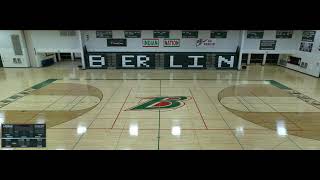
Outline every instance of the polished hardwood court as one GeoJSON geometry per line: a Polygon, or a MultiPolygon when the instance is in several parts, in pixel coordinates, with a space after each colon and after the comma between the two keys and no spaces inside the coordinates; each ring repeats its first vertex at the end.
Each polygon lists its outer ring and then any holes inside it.
{"type": "Polygon", "coordinates": [[[142,150],[146,149],[155,150],[179,149],[184,150],[214,150],[218,149],[235,150],[263,149],[274,150],[290,149],[294,150],[305,149],[320,149],[320,92],[319,79],[278,66],[250,66],[245,70],[166,70],[162,69],[148,70],[139,70],[99,69],[81,70],[74,64],[66,64],[60,63],[50,67],[40,68],[0,68],[0,124],[10,123],[22,124],[43,123],[47,124],[47,148],[38,149],[66,149],[82,150],[87,149],[126,150],[135,149],[142,150]]]}

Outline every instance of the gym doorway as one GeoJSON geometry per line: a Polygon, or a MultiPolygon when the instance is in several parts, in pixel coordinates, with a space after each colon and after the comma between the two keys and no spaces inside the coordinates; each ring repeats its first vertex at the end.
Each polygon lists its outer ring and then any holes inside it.
{"type": "Polygon", "coordinates": [[[251,54],[250,64],[257,64],[262,65],[263,59],[264,54],[251,54]]]}
{"type": "Polygon", "coordinates": [[[247,53],[243,53],[242,56],[241,64],[242,63],[243,64],[247,64],[248,62],[248,54],[247,53]]]}
{"type": "Polygon", "coordinates": [[[80,66],[82,64],[81,61],[81,53],[76,53],[70,52],[72,53],[55,53],[55,58],[56,64],[55,66],[67,67],[72,68],[80,66]]]}
{"type": "Polygon", "coordinates": [[[1,53],[0,55],[0,68],[3,67],[3,61],[2,63],[1,53]]]}
{"type": "Polygon", "coordinates": [[[267,54],[266,59],[266,64],[272,65],[276,65],[278,61],[279,57],[279,54],[267,54]]]}

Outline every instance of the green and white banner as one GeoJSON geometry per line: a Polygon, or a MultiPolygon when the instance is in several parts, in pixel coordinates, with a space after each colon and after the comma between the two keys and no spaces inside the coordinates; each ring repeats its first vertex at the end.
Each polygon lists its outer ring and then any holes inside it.
{"type": "Polygon", "coordinates": [[[142,42],[142,46],[145,47],[159,47],[159,39],[143,39],[142,42]]]}

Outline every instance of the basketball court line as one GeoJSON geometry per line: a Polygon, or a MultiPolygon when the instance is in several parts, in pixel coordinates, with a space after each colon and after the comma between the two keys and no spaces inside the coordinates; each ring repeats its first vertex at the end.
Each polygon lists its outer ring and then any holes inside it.
{"type": "MultiPolygon", "coordinates": [[[[216,105],[205,90],[206,89],[204,89],[201,87],[200,87],[203,92],[204,90],[204,92],[207,96],[208,98],[214,106],[223,120],[224,120],[226,124],[229,128],[230,129],[232,129],[230,125],[228,123],[224,118],[221,113],[216,106],[216,105]]],[[[243,151],[244,149],[244,148],[242,144],[241,145],[240,141],[234,132],[233,130],[232,133],[234,137],[237,141],[241,147],[242,149],[243,151]]]]}
{"type": "MultiPolygon", "coordinates": [[[[113,96],[120,88],[120,86],[116,88],[116,89],[112,94],[106,103],[103,104],[103,108],[102,106],[101,108],[97,114],[96,115],[94,120],[93,118],[93,121],[88,125],[87,129],[90,129],[90,127],[96,119],[96,117],[98,117],[106,104],[108,103],[113,96]]],[[[79,138],[79,139],[75,144],[72,149],[75,149],[78,144],[82,138],[85,134],[86,133],[82,134],[79,138]]],[[[56,128],[50,128],[53,129],[58,129],[56,128]]],[[[63,129],[62,127],[61,129],[63,129]]],[[[101,104],[101,101],[100,102],[101,104]]]]}
{"type": "MultiPolygon", "coordinates": [[[[241,99],[237,97],[236,97],[239,101],[248,111],[249,112],[250,112],[249,108],[241,101],[246,101],[241,99]]],[[[251,106],[250,103],[249,105],[251,106]]]]}
{"type": "Polygon", "coordinates": [[[116,123],[117,120],[120,114],[121,113],[124,106],[130,94],[131,94],[132,88],[130,88],[130,90],[121,108],[118,114],[117,115],[117,116],[113,123],[111,128],[113,128],[115,123],[116,123]]]}
{"type": "MultiPolygon", "coordinates": [[[[200,128],[199,129],[195,128],[188,128],[184,129],[180,129],[183,130],[238,130],[233,128],[232,129],[218,128],[210,128],[206,129],[200,128]]],[[[115,130],[122,130],[122,129],[126,130],[130,130],[131,129],[121,128],[111,128],[113,129],[109,128],[87,128],[90,129],[98,129],[115,130]]],[[[249,130],[256,131],[265,131],[270,129],[265,128],[267,129],[257,129],[251,128],[249,129],[245,128],[242,130],[246,130],[251,131],[249,130]]],[[[75,129],[75,130],[78,128],[51,128],[51,130],[54,129],[75,129]]],[[[157,130],[159,129],[145,128],[143,128],[141,129],[138,130],[157,130]]],[[[165,128],[160,128],[160,130],[171,130],[173,129],[165,128]]],[[[307,130],[311,132],[313,131],[317,131],[315,130],[307,130]]],[[[294,131],[303,131],[301,130],[291,130],[294,131]]]]}
{"type": "Polygon", "coordinates": [[[264,101],[262,100],[264,99],[262,99],[257,96],[256,95],[254,92],[251,92],[251,93],[265,104],[269,106],[271,109],[276,110],[274,111],[279,113],[287,119],[297,127],[301,130],[304,130],[299,126],[298,126],[296,122],[293,121],[286,116],[282,113],[277,110],[269,104],[264,101]]]}
{"type": "MultiPolygon", "coordinates": [[[[297,127],[302,131],[306,131],[302,129],[304,128],[302,128],[294,121],[289,118],[283,113],[279,112],[281,116],[282,115],[283,116],[287,119],[297,127]]],[[[292,130],[291,129],[291,131],[292,131],[292,130]]]]}
{"type": "MultiPolygon", "coordinates": [[[[272,148],[270,149],[273,150],[277,147],[286,142],[290,141],[290,139],[287,139],[285,140],[272,148]]],[[[298,146],[298,148],[299,148],[299,147],[298,146]]]]}
{"type": "MultiPolygon", "coordinates": [[[[183,130],[232,130],[234,131],[236,129],[210,129],[207,127],[203,117],[199,108],[196,101],[195,100],[190,88],[189,89],[189,90],[193,98],[199,112],[204,124],[206,127],[206,129],[180,129],[183,130]]],[[[158,134],[159,138],[158,143],[159,145],[160,137],[160,130],[172,130],[170,129],[161,129],[160,126],[160,119],[161,121],[160,114],[160,109],[159,111],[159,125],[158,129],[138,129],[141,130],[158,130],[158,134]]],[[[130,88],[129,94],[128,95],[118,115],[113,124],[111,129],[116,129],[118,128],[113,128],[119,116],[119,115],[123,108],[125,103],[126,103],[127,99],[131,92],[133,88],[130,88]]],[[[212,100],[205,90],[204,91],[203,87],[200,87],[206,94],[209,98],[213,105],[215,105],[212,101],[212,100]]],[[[99,129],[97,128],[90,128],[91,125],[97,118],[96,119],[92,121],[90,125],[87,127],[90,129],[99,129]]],[[[244,80],[245,82],[252,81],[265,81],[263,80],[244,80]]],[[[168,88],[187,88],[185,87],[165,87],[168,88]]],[[[263,129],[243,129],[246,130],[265,130],[263,129]]],[[[123,83],[121,83],[117,90],[114,91],[114,93],[116,93],[123,83]]],[[[161,94],[161,88],[162,90],[161,83],[161,78],[160,81],[160,96],[161,94]]],[[[183,79],[167,79],[170,80],[185,80],[183,79]]],[[[199,79],[184,79],[187,80],[201,80],[199,79]]],[[[221,116],[222,118],[226,123],[229,127],[229,125],[222,116],[221,116]]],[[[41,83],[47,82],[53,79],[49,79],[41,83]]],[[[144,79],[147,80],[160,80],[158,79],[144,79]]],[[[50,128],[53,129],[65,129],[63,128],[50,128]]],[[[112,80],[110,79],[101,79],[104,80],[112,80]]],[[[124,129],[124,128],[121,130],[130,130],[128,129],[124,129]]],[[[134,79],[126,79],[129,80],[136,80],[134,79]]],[[[102,129],[109,129],[107,128],[99,128],[102,129]]],[[[297,131],[304,131],[302,130],[294,130],[297,131]]],[[[118,80],[122,80],[123,82],[123,79],[116,79],[118,80]]],[[[55,103],[53,101],[53,103],[49,105],[49,106],[55,103]]],[[[205,80],[211,80],[209,79],[202,79],[205,80]]],[[[51,82],[47,84],[46,85],[53,83],[51,82]]],[[[237,80],[238,82],[240,81],[241,83],[241,80],[237,80]]],[[[41,87],[37,87],[40,88],[45,87],[43,86],[41,87]]],[[[100,113],[101,111],[104,108],[101,108],[100,113]]],[[[220,110],[219,112],[220,116],[221,114],[220,110]]],[[[78,143],[81,139],[81,137],[80,137],[78,143]]],[[[76,147],[77,143],[76,143],[74,147],[76,147]]],[[[273,80],[272,80],[270,81],[277,82],[273,80]]],[[[185,118],[188,119],[193,119],[191,118],[185,118]]],[[[135,79],[138,80],[142,80],[140,79],[135,79]]],[[[54,79],[54,81],[56,80],[58,79],[54,79]]],[[[106,118],[102,118],[100,119],[104,119],[106,118]]],[[[145,119],[149,119],[151,118],[147,118],[145,119]]],[[[169,119],[171,118],[167,118],[165,119],[169,119]]],[[[242,147],[243,146],[239,143],[241,146],[242,147]]],[[[159,150],[159,146],[158,144],[158,148],[159,150]]],[[[39,85],[37,84],[38,85],[33,85],[35,86],[39,85]]],[[[103,104],[106,105],[107,103],[103,104]]],[[[215,108],[217,109],[216,105],[215,108]]],[[[218,80],[221,81],[221,79],[218,80]]],[[[125,119],[130,119],[128,118],[127,118],[125,119]]],[[[299,127],[300,129],[302,128],[300,127],[299,127]]],[[[57,100],[58,101],[60,98],[57,100]]],[[[263,100],[262,101],[265,103],[263,100]]]]}
{"type": "MultiPolygon", "coordinates": [[[[161,114],[160,105],[158,108],[159,115],[158,119],[159,117],[158,124],[158,137],[157,150],[161,149],[160,148],[160,120],[161,114]]],[[[162,96],[161,91],[161,79],[160,82],[160,96],[162,96]]]]}
{"type": "MultiPolygon", "coordinates": [[[[134,117],[126,117],[124,118],[119,118],[122,119],[138,119],[134,117]]],[[[179,117],[179,119],[193,119],[195,118],[185,117],[179,117]]],[[[159,119],[157,118],[149,118],[139,117],[139,119],[159,119]]],[[[101,118],[95,118],[98,119],[116,119],[114,118],[109,118],[111,117],[107,118],[103,118],[99,117],[101,118]]],[[[177,119],[175,118],[161,118],[164,119],[177,119]]]]}
{"type": "Polygon", "coordinates": [[[303,150],[303,148],[298,145],[295,141],[290,138],[290,136],[287,136],[287,138],[301,150],[303,150]]]}
{"type": "MultiPolygon", "coordinates": [[[[119,143],[121,139],[121,137],[124,131],[124,126],[123,128],[117,128],[122,131],[121,132],[117,140],[117,142],[115,148],[116,149],[118,149],[119,143]]],[[[123,107],[127,99],[126,99],[121,109],[120,110],[118,116],[120,114],[123,107]]],[[[127,98],[131,92],[132,87],[129,92],[127,98]]],[[[113,124],[114,125],[117,119],[118,118],[116,118],[113,124]]],[[[126,118],[125,122],[125,124],[127,120],[126,118]]],[[[114,129],[113,128],[113,125],[112,128],[110,130],[114,129]]]]}
{"type": "Polygon", "coordinates": [[[0,108],[1,108],[15,101],[28,95],[32,92],[36,90],[44,87],[59,79],[48,79],[44,81],[34,85],[24,90],[9,97],[5,99],[0,101],[0,108]]]}
{"type": "MultiPolygon", "coordinates": [[[[45,108],[44,109],[39,111],[38,113],[33,116],[31,116],[33,117],[29,119],[31,120],[43,112],[49,107],[58,101],[63,97],[65,96],[61,96],[60,98],[56,98],[58,99],[56,100],[50,104],[45,108]]],[[[27,122],[27,121],[26,120],[26,122],[27,122]]]]}
{"type": "MultiPolygon", "coordinates": [[[[208,129],[179,129],[182,131],[216,131],[235,131],[238,129],[218,129],[210,128],[208,129]]],[[[108,128],[88,128],[88,130],[121,130],[125,130],[129,131],[131,129],[123,128],[112,128],[114,129],[108,128]]],[[[275,131],[271,129],[253,129],[247,129],[245,128],[242,130],[247,131],[275,131]]],[[[50,128],[50,130],[77,130],[77,128],[50,128]]],[[[291,131],[300,132],[298,131],[311,132],[318,132],[318,130],[289,130],[291,131]]],[[[139,131],[157,131],[158,129],[139,129],[139,131]]],[[[161,130],[169,131],[173,129],[166,128],[162,128],[164,129],[159,129],[161,130]]],[[[293,135],[292,135],[290,136],[295,136],[293,135]]]]}
{"type": "Polygon", "coordinates": [[[273,81],[275,80],[261,79],[246,80],[236,79],[192,79],[194,78],[190,79],[167,79],[163,78],[155,79],[145,79],[143,78],[139,79],[137,78],[133,79],[135,78],[129,79],[118,79],[120,78],[112,79],[99,79],[101,78],[93,79],[88,79],[84,78],[86,79],[74,78],[68,78],[66,79],[56,79],[59,80],[123,80],[121,81],[128,80],[147,80],[151,81],[156,80],[207,80],[224,81],[273,81]]]}
{"type": "MultiPolygon", "coordinates": [[[[81,99],[74,105],[70,108],[70,111],[74,109],[73,108],[77,106],[85,97],[84,95],[82,98],[81,96],[81,99]]],[[[73,103],[76,99],[76,98],[72,101],[73,103]]]]}
{"type": "Polygon", "coordinates": [[[205,125],[205,128],[208,129],[208,128],[201,113],[201,112],[195,99],[190,88],[188,88],[193,100],[194,100],[194,102],[200,115],[204,125],[205,125]]]}

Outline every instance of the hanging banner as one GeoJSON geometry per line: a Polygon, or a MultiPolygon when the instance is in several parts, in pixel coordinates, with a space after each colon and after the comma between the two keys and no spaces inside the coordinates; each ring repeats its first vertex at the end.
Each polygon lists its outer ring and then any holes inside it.
{"type": "Polygon", "coordinates": [[[141,38],[141,31],[124,31],[125,38],[141,38]]]}
{"type": "Polygon", "coordinates": [[[164,47],[180,47],[180,39],[164,39],[163,44],[164,47]]]}
{"type": "Polygon", "coordinates": [[[182,31],[182,38],[198,38],[198,31],[182,31]]]}
{"type": "Polygon", "coordinates": [[[227,38],[227,31],[211,31],[210,36],[210,38],[227,38]]]}
{"type": "Polygon", "coordinates": [[[315,37],[316,31],[303,31],[302,37],[302,41],[313,42],[315,37]]]}
{"type": "Polygon", "coordinates": [[[127,45],[127,39],[107,39],[107,46],[110,47],[126,47],[127,45]]]}
{"type": "Polygon", "coordinates": [[[299,50],[301,51],[310,52],[312,51],[313,43],[305,42],[301,42],[299,50]]]}
{"type": "Polygon", "coordinates": [[[142,46],[145,47],[159,47],[159,39],[143,39],[142,42],[142,46]]]}
{"type": "Polygon", "coordinates": [[[96,31],[96,38],[112,38],[112,31],[111,30],[109,31],[96,31]]]}
{"type": "Polygon", "coordinates": [[[211,39],[198,39],[196,42],[196,47],[199,48],[212,48],[214,47],[216,43],[215,44],[215,40],[211,39]]]}
{"type": "Polygon", "coordinates": [[[262,50],[275,50],[276,42],[276,40],[260,40],[260,45],[259,49],[262,50]]]}
{"type": "Polygon", "coordinates": [[[248,31],[247,32],[247,38],[250,39],[262,39],[264,34],[264,31],[260,30],[262,31],[258,30],[260,31],[254,30],[256,31],[250,30],[248,31]]]}
{"type": "Polygon", "coordinates": [[[170,34],[170,31],[153,31],[153,38],[169,38],[170,34]]]}
{"type": "Polygon", "coordinates": [[[291,30],[277,30],[276,33],[276,38],[279,39],[287,39],[292,38],[293,31],[291,30]]]}

